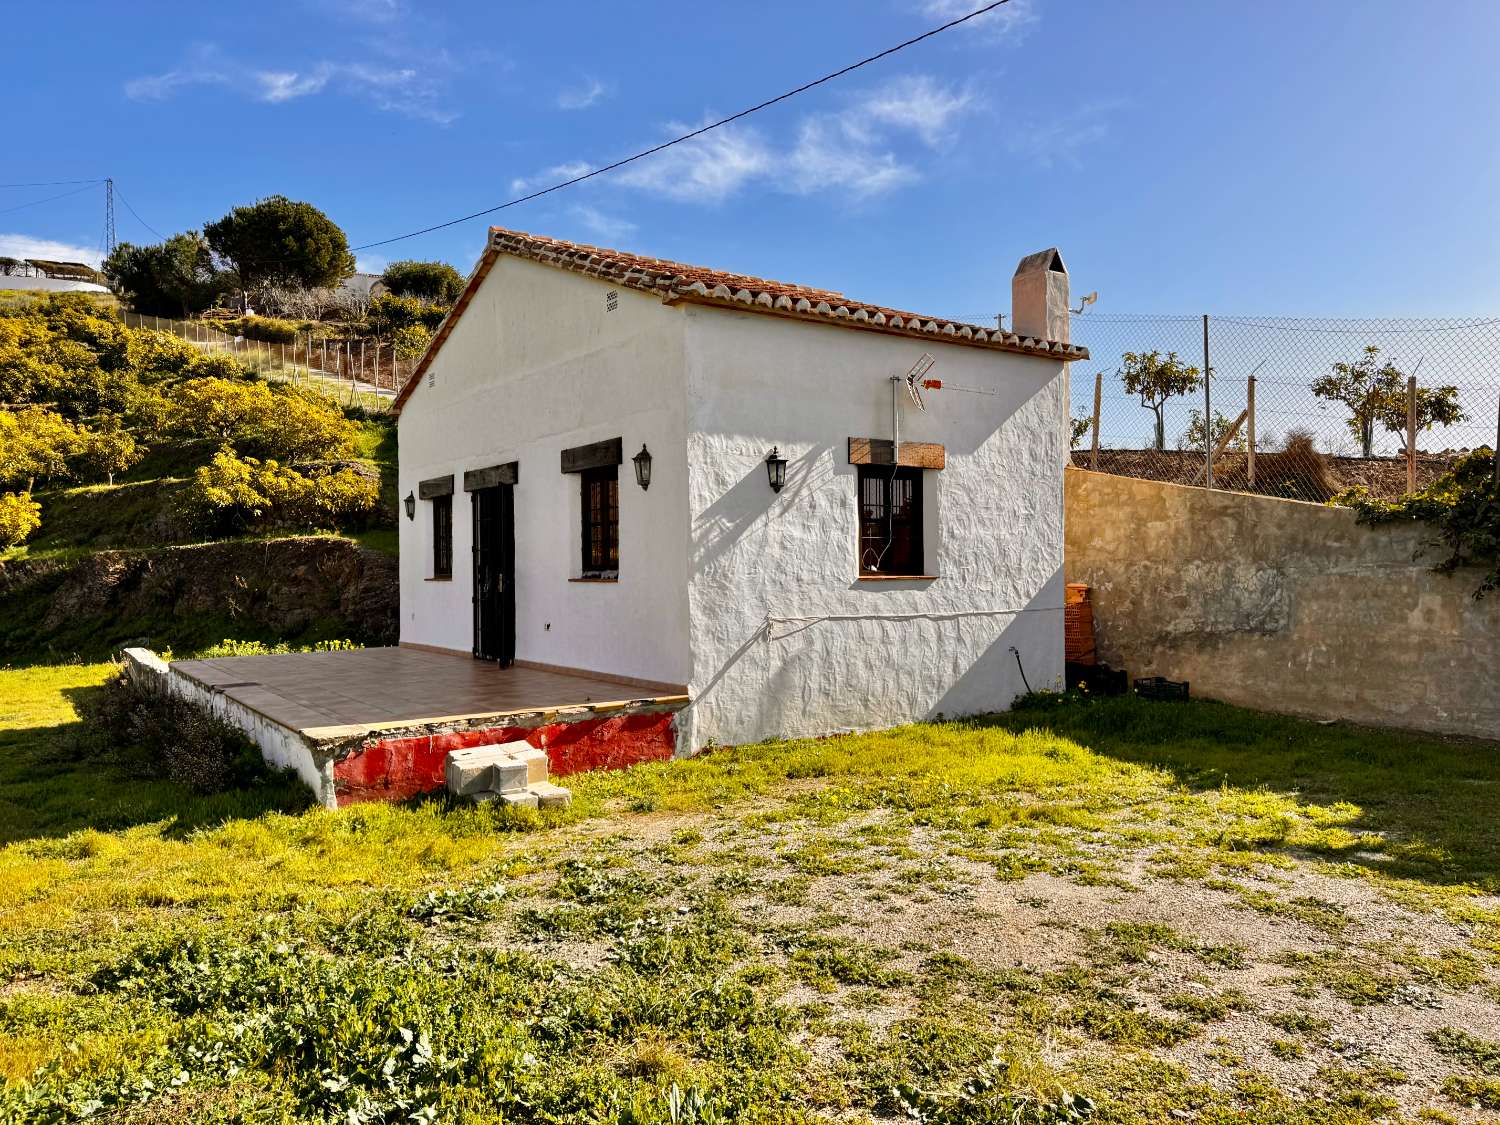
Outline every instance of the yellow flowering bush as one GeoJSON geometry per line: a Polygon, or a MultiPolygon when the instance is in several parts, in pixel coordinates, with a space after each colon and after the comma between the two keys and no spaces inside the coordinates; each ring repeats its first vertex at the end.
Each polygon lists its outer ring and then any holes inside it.
{"type": "Polygon", "coordinates": [[[312,529],[331,526],[341,517],[361,516],[372,511],[379,501],[379,482],[375,477],[350,466],[301,470],[271,459],[242,458],[226,447],[196,471],[184,502],[213,530],[221,532],[273,529],[312,529]]]}
{"type": "Polygon", "coordinates": [[[29,492],[15,493],[0,493],[0,547],[8,547],[25,541],[40,524],[40,505],[33,501],[29,492]]]}

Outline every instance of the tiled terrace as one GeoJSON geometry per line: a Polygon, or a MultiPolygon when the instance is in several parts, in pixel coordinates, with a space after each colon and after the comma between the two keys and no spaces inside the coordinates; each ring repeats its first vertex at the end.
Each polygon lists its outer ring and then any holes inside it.
{"type": "Polygon", "coordinates": [[[314,737],[332,727],[379,727],[578,707],[595,708],[641,700],[672,701],[675,693],[579,674],[522,667],[503,668],[462,655],[392,647],[359,650],[251,656],[172,662],[172,670],[243,704],[281,726],[314,737]]]}

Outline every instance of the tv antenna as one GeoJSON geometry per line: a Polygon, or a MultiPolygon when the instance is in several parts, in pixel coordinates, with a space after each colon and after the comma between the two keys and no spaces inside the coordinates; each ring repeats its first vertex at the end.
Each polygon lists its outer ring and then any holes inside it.
{"type": "Polygon", "coordinates": [[[923,379],[935,364],[934,357],[928,353],[923,353],[906,375],[905,380],[908,395],[914,405],[919,409],[925,411],[925,405],[921,393],[923,379]]]}
{"type": "Polygon", "coordinates": [[[1094,303],[1098,300],[1098,292],[1094,291],[1082,297],[1078,308],[1069,310],[1074,314],[1081,314],[1086,307],[1094,303]]]}

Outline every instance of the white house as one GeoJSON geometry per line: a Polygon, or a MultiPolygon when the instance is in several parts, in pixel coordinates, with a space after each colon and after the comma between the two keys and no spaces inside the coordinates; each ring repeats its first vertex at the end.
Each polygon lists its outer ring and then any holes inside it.
{"type": "Polygon", "coordinates": [[[1065,364],[1088,353],[1068,344],[1066,269],[1056,249],[1026,257],[1015,274],[1010,328],[963,324],[861,303],[840,294],[499,229],[399,400],[401,645],[461,652],[498,664],[563,669],[686,694],[691,700],[677,720],[677,753],[776,736],[803,736],[1005,709],[1023,689],[1057,687],[1063,676],[1063,471],[1069,451],[1065,364]],[[912,381],[918,405],[904,376],[928,355],[932,368],[912,381]]]}

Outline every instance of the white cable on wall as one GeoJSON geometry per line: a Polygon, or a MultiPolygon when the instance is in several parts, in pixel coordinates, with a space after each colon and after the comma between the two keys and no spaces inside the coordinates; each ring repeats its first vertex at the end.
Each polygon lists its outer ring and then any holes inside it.
{"type": "Polygon", "coordinates": [[[813,625],[826,622],[847,621],[873,621],[950,620],[968,617],[1013,616],[1027,613],[1062,612],[1064,605],[1020,608],[959,610],[951,611],[933,611],[881,614],[828,614],[805,616],[767,616],[764,627],[767,641],[791,635],[813,625]],[[778,636],[773,630],[777,624],[800,626],[778,636]]]}

